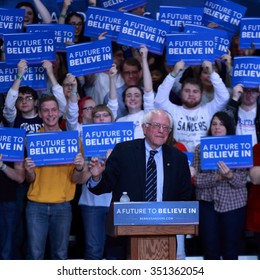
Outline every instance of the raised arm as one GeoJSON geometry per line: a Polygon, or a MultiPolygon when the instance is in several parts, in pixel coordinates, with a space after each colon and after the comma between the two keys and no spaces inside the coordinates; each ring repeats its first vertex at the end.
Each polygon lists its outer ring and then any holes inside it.
{"type": "Polygon", "coordinates": [[[45,23],[51,23],[52,21],[51,16],[48,10],[42,2],[41,0],[33,0],[34,4],[42,19],[42,22],[45,23]]]}
{"type": "Polygon", "coordinates": [[[155,99],[155,103],[154,103],[156,108],[161,108],[167,110],[169,109],[169,106],[173,106],[169,99],[170,92],[175,81],[175,79],[179,72],[183,70],[184,66],[185,66],[184,61],[178,61],[175,65],[171,73],[168,74],[161,85],[159,86],[155,99]]]}
{"type": "Polygon", "coordinates": [[[53,66],[52,62],[48,60],[44,60],[42,65],[45,70],[50,81],[52,86],[52,90],[53,94],[56,98],[58,102],[61,114],[64,114],[66,111],[66,99],[63,90],[62,86],[58,84],[58,83],[53,71],[53,66]]]}
{"type": "Polygon", "coordinates": [[[111,110],[113,114],[115,120],[117,116],[118,105],[117,92],[116,87],[115,78],[117,74],[117,71],[116,64],[113,64],[109,71],[108,76],[109,74],[109,86],[110,86],[108,102],[107,106],[111,109],[111,110]]]}
{"type": "Polygon", "coordinates": [[[64,24],[65,22],[65,20],[67,13],[68,10],[70,5],[72,4],[72,0],[64,0],[62,8],[59,16],[58,23],[60,24],[64,24]]]}
{"type": "Polygon", "coordinates": [[[25,60],[20,60],[18,64],[17,65],[17,74],[14,82],[12,86],[9,90],[6,97],[3,111],[3,115],[5,118],[10,124],[14,122],[15,119],[17,114],[17,110],[15,104],[18,96],[19,88],[20,87],[23,76],[27,70],[28,68],[27,61],[25,60]]]}

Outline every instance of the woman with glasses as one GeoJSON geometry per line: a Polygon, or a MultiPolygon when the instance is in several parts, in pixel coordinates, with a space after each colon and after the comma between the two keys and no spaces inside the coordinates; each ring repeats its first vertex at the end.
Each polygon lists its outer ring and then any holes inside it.
{"type": "Polygon", "coordinates": [[[89,38],[85,37],[84,34],[84,28],[85,20],[83,14],[85,13],[74,12],[70,12],[67,14],[69,7],[72,3],[72,0],[64,0],[61,12],[60,13],[58,23],[60,24],[64,24],[75,25],[74,42],[75,44],[89,41],[89,38]]]}

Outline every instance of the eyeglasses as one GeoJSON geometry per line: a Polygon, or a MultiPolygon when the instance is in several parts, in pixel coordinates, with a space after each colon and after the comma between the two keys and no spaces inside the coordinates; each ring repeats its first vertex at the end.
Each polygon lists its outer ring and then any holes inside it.
{"type": "Polygon", "coordinates": [[[131,75],[136,75],[140,72],[136,70],[134,71],[123,71],[123,74],[126,75],[130,76],[131,75]]]}
{"type": "Polygon", "coordinates": [[[80,27],[84,25],[83,24],[82,22],[74,23],[76,22],[70,22],[69,24],[80,27]]]}
{"type": "Polygon", "coordinates": [[[73,84],[67,83],[68,84],[63,84],[63,87],[73,87],[73,84]]]}
{"type": "Polygon", "coordinates": [[[101,114],[96,114],[95,113],[94,118],[102,118],[100,117],[106,118],[110,116],[110,114],[108,113],[105,113],[101,114]]]}
{"type": "Polygon", "coordinates": [[[32,101],[34,98],[31,96],[25,96],[27,97],[22,98],[24,97],[19,97],[17,98],[17,102],[30,101],[32,101]]]}
{"type": "Polygon", "coordinates": [[[83,107],[82,110],[92,111],[94,108],[95,107],[90,106],[88,107],[83,107]]]}
{"type": "Polygon", "coordinates": [[[150,125],[153,129],[159,130],[158,131],[162,129],[164,133],[165,132],[169,132],[167,133],[171,132],[172,128],[166,125],[164,125],[157,123],[146,123],[146,125],[150,125]]]}
{"type": "Polygon", "coordinates": [[[243,92],[244,90],[244,93],[250,94],[257,93],[259,92],[258,89],[259,88],[244,88],[243,92]]]}

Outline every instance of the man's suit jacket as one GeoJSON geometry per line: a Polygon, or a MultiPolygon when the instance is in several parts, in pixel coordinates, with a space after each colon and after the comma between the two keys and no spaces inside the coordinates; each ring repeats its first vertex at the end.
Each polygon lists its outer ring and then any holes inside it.
{"type": "MultiPolygon", "coordinates": [[[[119,201],[122,193],[126,191],[132,201],[145,201],[146,162],[145,145],[144,139],[137,139],[131,141],[123,142],[116,145],[113,150],[106,163],[106,167],[101,180],[96,187],[89,189],[95,194],[100,194],[112,191],[113,195],[112,201],[119,201]]],[[[186,155],[177,149],[164,144],[162,147],[163,159],[164,180],[163,191],[163,201],[182,201],[191,200],[192,194],[192,189],[190,172],[186,155]]]]}

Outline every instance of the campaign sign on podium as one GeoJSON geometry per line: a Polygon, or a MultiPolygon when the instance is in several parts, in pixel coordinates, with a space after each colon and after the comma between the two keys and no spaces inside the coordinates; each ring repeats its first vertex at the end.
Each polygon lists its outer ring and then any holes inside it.
{"type": "Polygon", "coordinates": [[[163,202],[128,202],[124,203],[120,202],[114,202],[114,225],[177,225],[181,225],[192,224],[197,225],[199,222],[199,203],[196,201],[165,201],[163,202]]]}

